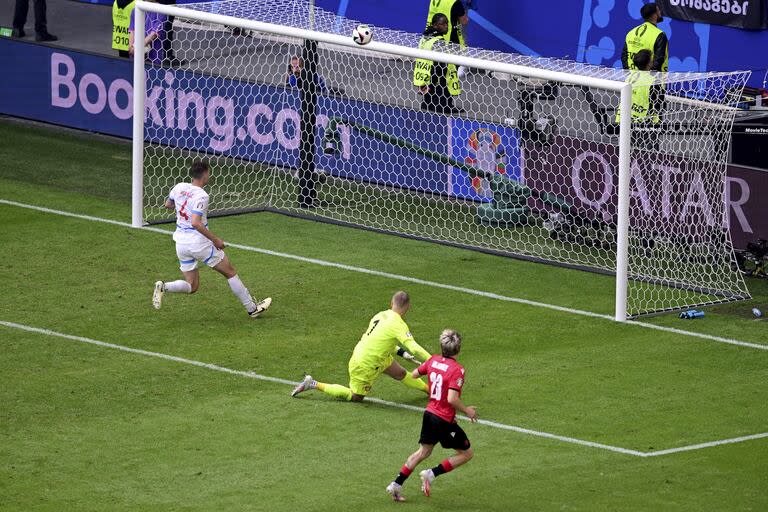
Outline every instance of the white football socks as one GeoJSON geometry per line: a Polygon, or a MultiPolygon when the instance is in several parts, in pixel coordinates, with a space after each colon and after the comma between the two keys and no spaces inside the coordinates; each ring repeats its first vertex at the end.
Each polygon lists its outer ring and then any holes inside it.
{"type": "Polygon", "coordinates": [[[191,293],[191,285],[187,281],[183,280],[177,280],[170,282],[165,282],[163,286],[165,292],[172,293],[191,293]]]}
{"type": "Polygon", "coordinates": [[[237,275],[227,280],[232,291],[246,308],[249,313],[253,312],[257,308],[248,290],[237,275]]]}

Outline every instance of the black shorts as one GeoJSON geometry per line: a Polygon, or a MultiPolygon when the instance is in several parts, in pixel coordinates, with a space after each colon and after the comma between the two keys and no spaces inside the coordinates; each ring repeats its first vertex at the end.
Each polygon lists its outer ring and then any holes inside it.
{"type": "Polygon", "coordinates": [[[439,417],[429,412],[424,411],[422,426],[419,444],[435,445],[439,442],[443,448],[461,450],[465,450],[470,448],[470,442],[462,428],[456,423],[450,423],[439,417]]]}

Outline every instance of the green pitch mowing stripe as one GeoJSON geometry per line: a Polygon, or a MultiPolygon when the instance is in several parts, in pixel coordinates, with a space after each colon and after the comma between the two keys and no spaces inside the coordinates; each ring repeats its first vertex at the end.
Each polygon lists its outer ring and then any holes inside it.
{"type": "MultiPolygon", "coordinates": [[[[295,386],[297,382],[286,379],[259,374],[251,371],[236,370],[214,364],[156,352],[133,348],[121,345],[88,338],[6,321],[0,321],[0,325],[10,328],[75,341],[149,357],[157,358],[238,376],[275,383],[295,386]]],[[[653,457],[707,448],[759,439],[768,438],[768,432],[674,448],[645,452],[569,437],[481,419],[476,423],[494,428],[590,447],[638,457],[653,457]]],[[[411,405],[393,402],[368,396],[367,401],[391,407],[409,410],[417,412],[423,412],[424,408],[411,405]]],[[[461,420],[469,421],[466,417],[458,415],[461,420]]]]}
{"type": "MultiPolygon", "coordinates": [[[[466,335],[464,361],[469,373],[467,398],[486,419],[628,448],[648,455],[635,456],[463,422],[477,455],[469,465],[439,479],[432,498],[420,496],[418,476],[405,483],[408,511],[620,511],[768,510],[768,438],[742,441],[768,429],[768,352],[528,305],[430,286],[431,281],[610,315],[613,285],[612,278],[266,213],[213,220],[220,235],[243,245],[429,280],[423,285],[305,260],[232,248],[230,256],[254,293],[272,295],[276,305],[260,319],[249,319],[223,279],[210,270],[201,271],[202,293],[167,297],[162,310],[151,309],[152,282],[179,276],[171,237],[124,226],[130,212],[130,146],[0,122],[1,155],[0,198],[95,216],[88,220],[0,204],[5,229],[0,274],[0,319],[263,375],[297,380],[307,371],[327,382],[346,382],[348,356],[368,320],[400,286],[411,292],[415,306],[408,319],[416,338],[432,351],[441,330],[451,326],[466,335]]],[[[265,512],[392,511],[399,508],[383,490],[418,443],[420,413],[374,403],[349,404],[315,393],[291,400],[288,385],[0,326],[0,494],[2,511],[210,511],[261,510],[265,512]]],[[[760,344],[768,343],[767,320],[753,320],[750,307],[768,308],[768,280],[750,279],[754,302],[712,307],[704,320],[682,321],[669,314],[642,321],[760,344]]],[[[426,405],[425,396],[384,377],[373,392],[376,397],[415,407],[426,405]]],[[[451,452],[439,449],[420,469],[433,466],[451,452]]]]}
{"type": "MultiPolygon", "coordinates": [[[[58,332],[6,321],[0,321],[0,325],[10,328],[46,335],[118,350],[140,355],[162,359],[195,366],[211,370],[253,379],[294,386],[299,383],[285,379],[263,375],[252,372],[231,369],[217,365],[161,353],[132,348],[126,346],[58,332]]],[[[641,457],[646,455],[644,452],[563,436],[480,419],[477,423],[491,427],[585,446],[641,457]]],[[[423,412],[425,408],[369,397],[365,401],[392,407],[410,410],[418,412],[423,412]]],[[[459,418],[468,421],[468,418],[458,415],[459,418]]]]}
{"type": "MultiPolygon", "coordinates": [[[[612,316],[525,299],[422,279],[343,264],[250,246],[232,243],[226,243],[229,247],[303,262],[407,282],[508,302],[516,303],[599,319],[614,321],[612,316]]],[[[655,330],[704,339],[721,343],[768,351],[768,344],[752,343],[735,339],[688,331],[680,329],[638,321],[632,321],[625,324],[655,330]]],[[[42,212],[96,222],[106,223],[123,227],[133,227],[129,223],[98,217],[42,207],[35,205],[0,199],[0,204],[24,208],[42,212]]],[[[140,229],[172,236],[173,231],[150,227],[144,227],[140,229]]]]}
{"type": "MultiPolygon", "coordinates": [[[[318,399],[292,400],[285,395],[289,387],[147,357],[0,327],[0,342],[5,360],[0,428],[0,492],[3,511],[198,511],[391,511],[404,505],[409,511],[603,511],[766,510],[764,442],[744,443],[653,458],[627,456],[529,436],[504,435],[486,426],[469,426],[477,456],[467,466],[441,478],[431,499],[420,495],[418,476],[406,482],[407,504],[394,504],[384,490],[417,442],[418,415],[373,404],[351,404],[318,399]]],[[[423,467],[432,467],[450,452],[439,450],[423,467]]],[[[99,339],[128,341],[117,334],[99,339]]]]}

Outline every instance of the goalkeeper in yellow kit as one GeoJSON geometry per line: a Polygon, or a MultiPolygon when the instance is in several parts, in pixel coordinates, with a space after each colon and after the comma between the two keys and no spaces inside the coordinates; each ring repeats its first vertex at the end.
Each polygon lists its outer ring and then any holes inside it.
{"type": "Polygon", "coordinates": [[[384,373],[410,387],[428,393],[426,382],[415,378],[393,359],[396,354],[422,362],[430,358],[431,354],[422,348],[413,338],[403,318],[410,307],[410,298],[406,292],[400,290],[391,298],[391,309],[377,313],[370,321],[368,327],[355,348],[348,364],[350,380],[348,388],[342,385],[318,382],[309,375],[292,391],[292,397],[310,389],[316,389],[334,397],[357,402],[361,401],[368,395],[375,380],[384,373]]]}

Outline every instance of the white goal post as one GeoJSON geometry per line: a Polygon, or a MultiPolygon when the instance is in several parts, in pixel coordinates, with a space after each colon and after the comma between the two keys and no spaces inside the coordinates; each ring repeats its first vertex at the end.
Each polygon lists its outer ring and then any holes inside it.
{"type": "Polygon", "coordinates": [[[632,112],[633,75],[622,70],[445,45],[437,51],[420,48],[419,36],[375,27],[373,41],[361,48],[349,35],[356,22],[316,8],[307,0],[242,0],[169,6],[137,0],[135,4],[135,41],[144,40],[146,12],[175,17],[174,58],[145,64],[143,47],[137,44],[134,65],[132,198],[132,226],[168,220],[157,206],[190,157],[201,155],[227,170],[211,195],[214,209],[217,194],[227,199],[220,202],[220,212],[267,210],[288,213],[615,275],[614,317],[618,322],[643,314],[749,298],[740,274],[728,270],[734,258],[729,231],[723,225],[725,199],[717,184],[726,177],[723,144],[734,117],[726,107],[734,91],[745,82],[748,73],[653,74],[651,87],[665,88],[672,105],[659,125],[636,123],[629,114],[614,122],[614,111],[632,112]],[[454,111],[429,111],[410,83],[402,83],[418,59],[472,70],[454,111]],[[372,81],[358,82],[344,75],[362,67],[387,68],[372,81]],[[276,120],[283,113],[289,135],[266,133],[263,120],[276,120]],[[290,72],[281,71],[288,56],[297,63],[304,84],[291,87],[290,72]],[[488,137],[496,155],[481,156],[477,138],[488,137]],[[246,127],[217,121],[223,116],[248,118],[246,127]],[[232,96],[270,99],[257,104],[228,100],[232,96]],[[311,205],[301,202],[309,178],[311,205]],[[348,162],[330,161],[335,152],[344,152],[348,162]],[[427,135],[433,130],[443,137],[437,145],[427,135]],[[588,170],[584,177],[575,173],[577,164],[588,170]],[[344,84],[345,89],[325,85],[333,80],[344,84]],[[685,254],[687,245],[695,248],[692,260],[685,254]],[[290,138],[281,149],[273,139],[290,138]],[[606,170],[615,165],[615,181],[606,170]],[[704,101],[687,99],[696,92],[704,101]]]}

